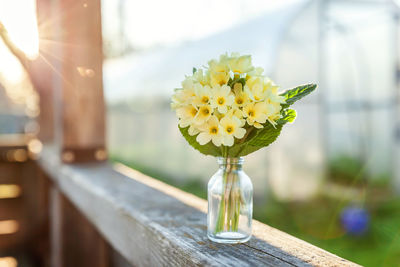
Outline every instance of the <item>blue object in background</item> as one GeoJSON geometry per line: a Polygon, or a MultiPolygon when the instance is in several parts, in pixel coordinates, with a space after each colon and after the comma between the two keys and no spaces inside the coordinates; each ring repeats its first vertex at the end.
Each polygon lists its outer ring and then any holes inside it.
{"type": "Polygon", "coordinates": [[[342,210],[341,217],[341,224],[348,234],[357,235],[361,235],[367,232],[369,225],[370,217],[368,213],[365,209],[359,207],[349,206],[342,210]]]}

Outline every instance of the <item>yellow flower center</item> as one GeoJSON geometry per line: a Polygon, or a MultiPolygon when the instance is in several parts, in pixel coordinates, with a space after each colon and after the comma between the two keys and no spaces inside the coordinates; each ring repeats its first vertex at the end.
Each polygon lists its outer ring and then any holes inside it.
{"type": "Polygon", "coordinates": [[[209,101],[209,97],[207,96],[203,96],[202,100],[201,101],[202,103],[207,104],[209,101]]]}
{"type": "Polygon", "coordinates": [[[204,115],[208,115],[209,114],[209,110],[206,108],[202,110],[202,112],[204,115]]]}
{"type": "Polygon", "coordinates": [[[218,128],[216,127],[211,127],[210,129],[210,133],[213,134],[217,134],[218,132],[218,128]]]}
{"type": "Polygon", "coordinates": [[[228,126],[226,129],[227,134],[228,133],[232,133],[233,131],[233,127],[232,126],[228,126]]]}
{"type": "Polygon", "coordinates": [[[254,114],[254,110],[253,112],[252,110],[248,112],[248,116],[251,117],[253,117],[255,113],[254,114]]]}
{"type": "Polygon", "coordinates": [[[237,98],[236,101],[237,104],[239,105],[243,104],[243,99],[241,98],[237,98]]]}
{"type": "Polygon", "coordinates": [[[194,108],[192,108],[191,113],[193,117],[197,114],[197,110],[194,108]]]}
{"type": "Polygon", "coordinates": [[[225,101],[225,99],[223,98],[219,98],[217,102],[218,102],[219,105],[223,105],[225,101]]]}

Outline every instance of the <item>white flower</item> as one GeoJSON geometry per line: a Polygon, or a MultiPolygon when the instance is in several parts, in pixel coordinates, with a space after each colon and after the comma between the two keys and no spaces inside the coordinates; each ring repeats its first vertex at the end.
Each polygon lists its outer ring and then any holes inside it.
{"type": "Polygon", "coordinates": [[[196,140],[200,145],[204,145],[211,141],[214,145],[218,147],[221,146],[223,139],[222,130],[217,117],[215,116],[211,116],[207,123],[206,123],[200,127],[202,131],[196,138],[196,140]]]}
{"type": "Polygon", "coordinates": [[[243,74],[249,72],[250,72],[255,68],[252,66],[251,57],[252,56],[248,55],[241,56],[238,54],[232,53],[232,56],[229,58],[228,63],[229,66],[232,72],[238,74],[243,74]]]}
{"type": "Polygon", "coordinates": [[[248,93],[247,91],[242,90],[242,84],[240,83],[236,83],[234,86],[234,93],[235,97],[233,105],[234,107],[239,108],[244,106],[247,105],[250,100],[248,93]]]}
{"type": "Polygon", "coordinates": [[[193,75],[193,79],[199,83],[204,86],[205,85],[209,84],[209,76],[205,74],[204,73],[202,69],[200,69],[196,71],[193,75]]]}
{"type": "Polygon", "coordinates": [[[246,78],[246,80],[250,79],[251,77],[258,76],[262,76],[262,74],[264,71],[264,69],[260,67],[257,67],[255,68],[251,71],[247,73],[246,78]]]}
{"type": "Polygon", "coordinates": [[[238,138],[239,139],[243,138],[246,132],[245,128],[241,128],[242,122],[235,116],[225,116],[225,117],[221,119],[220,123],[223,130],[224,137],[223,140],[223,144],[226,146],[232,146],[234,143],[234,137],[238,138]]]}
{"type": "Polygon", "coordinates": [[[172,101],[171,106],[172,109],[176,109],[185,105],[191,104],[190,103],[195,95],[195,93],[193,89],[177,89],[176,88],[175,93],[172,97],[172,101]]]}
{"type": "Polygon", "coordinates": [[[267,116],[268,116],[267,120],[275,127],[276,123],[277,125],[276,120],[277,120],[281,118],[281,116],[280,112],[282,108],[280,104],[281,103],[269,103],[267,104],[268,108],[268,112],[267,116]]]}
{"type": "Polygon", "coordinates": [[[230,78],[229,69],[226,55],[221,55],[220,60],[220,61],[215,60],[215,59],[208,62],[209,68],[208,73],[210,81],[211,86],[214,87],[214,86],[227,84],[230,78]]]}
{"type": "Polygon", "coordinates": [[[212,95],[210,86],[205,85],[207,86],[203,86],[200,84],[196,84],[195,87],[195,96],[193,100],[194,105],[198,106],[207,105],[208,105],[211,99],[211,95],[212,95]]]}
{"type": "Polygon", "coordinates": [[[247,81],[245,87],[245,91],[248,93],[250,98],[254,101],[262,101],[265,99],[266,95],[266,93],[264,89],[263,79],[260,77],[253,77],[248,80],[247,81]]]}
{"type": "Polygon", "coordinates": [[[176,110],[176,114],[179,119],[179,126],[182,128],[184,128],[190,125],[193,121],[197,114],[198,110],[192,105],[189,105],[181,107],[177,109],[176,110]]]}
{"type": "Polygon", "coordinates": [[[213,108],[217,108],[218,112],[223,114],[227,112],[230,105],[231,107],[233,103],[235,98],[233,94],[231,93],[231,89],[229,86],[225,85],[221,86],[218,85],[212,88],[212,96],[211,105],[213,108]]]}
{"type": "Polygon", "coordinates": [[[267,103],[277,103],[282,104],[286,103],[285,98],[284,96],[281,96],[276,93],[275,93],[271,90],[267,90],[266,92],[265,99],[267,103]]]}
{"type": "Polygon", "coordinates": [[[205,123],[211,117],[213,110],[211,106],[209,105],[204,105],[200,107],[196,115],[193,120],[194,124],[199,125],[201,125],[205,123]]]}
{"type": "Polygon", "coordinates": [[[260,102],[256,103],[251,103],[243,108],[244,115],[247,119],[246,120],[249,125],[252,125],[257,128],[263,128],[262,124],[265,123],[268,117],[268,107],[266,103],[264,102],[260,102]]]}

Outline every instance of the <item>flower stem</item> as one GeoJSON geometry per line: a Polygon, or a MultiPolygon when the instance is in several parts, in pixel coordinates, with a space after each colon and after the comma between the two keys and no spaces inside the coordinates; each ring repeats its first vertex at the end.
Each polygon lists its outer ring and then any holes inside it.
{"type": "Polygon", "coordinates": [[[224,168],[223,179],[223,190],[219,207],[219,211],[214,233],[216,234],[223,231],[238,231],[239,218],[240,214],[241,194],[237,190],[234,185],[237,179],[236,174],[233,170],[232,172],[233,166],[228,162],[225,170],[224,168]]]}

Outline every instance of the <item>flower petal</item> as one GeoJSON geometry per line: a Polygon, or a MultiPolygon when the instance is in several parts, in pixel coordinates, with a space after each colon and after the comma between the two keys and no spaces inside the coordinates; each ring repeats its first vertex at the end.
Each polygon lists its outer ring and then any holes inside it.
{"type": "Polygon", "coordinates": [[[236,129],[236,130],[234,134],[235,137],[239,139],[243,138],[246,133],[246,130],[243,128],[240,128],[236,129]]]}
{"type": "Polygon", "coordinates": [[[234,137],[231,135],[226,135],[223,140],[223,144],[226,146],[233,146],[234,142],[234,137]]]}
{"type": "Polygon", "coordinates": [[[227,107],[225,106],[218,106],[218,111],[223,114],[225,114],[227,111],[227,107]]]}
{"type": "Polygon", "coordinates": [[[212,136],[212,142],[214,145],[218,147],[221,146],[222,142],[222,137],[218,136],[214,136],[213,138],[212,136]]]}
{"type": "Polygon", "coordinates": [[[200,132],[199,129],[198,129],[192,125],[191,125],[188,130],[189,135],[193,136],[194,135],[198,134],[200,132]]]}
{"type": "Polygon", "coordinates": [[[254,127],[259,129],[263,128],[263,125],[257,122],[254,122],[254,127]]]}
{"type": "Polygon", "coordinates": [[[208,134],[204,132],[200,133],[196,138],[196,140],[200,145],[204,145],[206,144],[211,140],[211,136],[208,134]]]}

